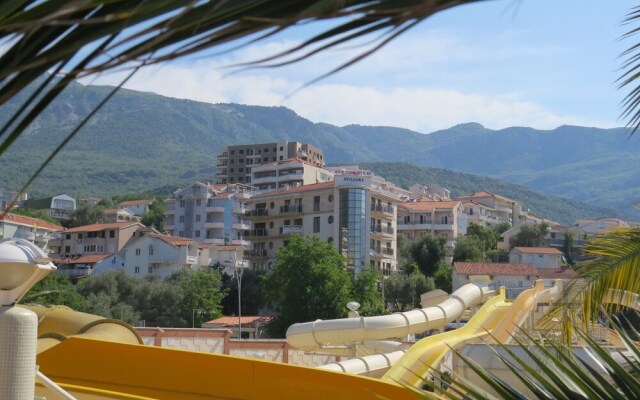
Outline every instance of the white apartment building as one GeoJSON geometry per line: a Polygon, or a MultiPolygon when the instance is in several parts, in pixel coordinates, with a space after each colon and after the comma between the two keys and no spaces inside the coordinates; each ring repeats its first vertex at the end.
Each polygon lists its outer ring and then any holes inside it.
{"type": "Polygon", "coordinates": [[[147,276],[156,276],[165,278],[182,269],[198,269],[199,253],[198,243],[192,239],[177,237],[153,233],[151,233],[138,238],[130,243],[123,249],[124,257],[124,269],[127,274],[139,278],[143,278],[147,276]]]}
{"type": "Polygon", "coordinates": [[[514,200],[486,191],[481,191],[457,198],[462,202],[468,217],[469,223],[475,223],[479,225],[486,226],[502,223],[508,223],[514,226],[526,221],[527,211],[522,210],[522,204],[514,200]]]}
{"type": "Polygon", "coordinates": [[[134,215],[141,217],[148,211],[150,206],[153,202],[153,200],[133,200],[120,202],[118,205],[118,209],[126,209],[134,215]]]}
{"type": "Polygon", "coordinates": [[[417,200],[422,198],[425,196],[430,197],[434,200],[450,200],[450,191],[442,186],[435,184],[419,185],[421,184],[414,184],[409,187],[409,191],[411,192],[411,200],[416,199],[417,200]]]}
{"type": "Polygon", "coordinates": [[[216,180],[218,184],[236,183],[245,184],[252,183],[252,172],[253,168],[260,165],[293,158],[297,158],[322,168],[325,164],[323,151],[311,145],[298,142],[273,142],[275,143],[251,144],[229,146],[221,150],[217,157],[217,165],[216,180]]]}
{"type": "Polygon", "coordinates": [[[254,269],[270,270],[274,265],[277,251],[288,243],[289,236],[296,234],[317,236],[322,240],[333,243],[347,259],[347,267],[352,268],[357,272],[369,264],[375,265],[385,276],[397,269],[396,254],[396,220],[397,204],[401,198],[391,191],[382,189],[381,185],[393,186],[368,171],[352,170],[335,176],[335,181],[313,184],[256,195],[249,202],[249,215],[253,224],[250,236],[252,248],[244,253],[254,269]]]}
{"type": "Polygon", "coordinates": [[[403,234],[408,240],[413,240],[427,235],[446,239],[446,247],[452,250],[455,245],[455,239],[460,236],[466,234],[467,228],[467,216],[464,212],[464,208],[461,202],[456,200],[448,201],[415,201],[399,203],[398,206],[398,222],[397,220],[398,233],[403,234]]]}
{"type": "Polygon", "coordinates": [[[197,182],[175,192],[166,201],[166,220],[164,228],[167,235],[194,239],[197,243],[236,244],[248,246],[250,242],[246,241],[246,232],[251,229],[251,222],[244,217],[246,209],[245,204],[253,192],[251,187],[244,185],[213,185],[197,182]]]}
{"type": "Polygon", "coordinates": [[[332,181],[335,173],[307,161],[297,158],[290,159],[263,164],[252,168],[251,177],[252,186],[260,191],[264,191],[288,188],[317,183],[332,181]]]}

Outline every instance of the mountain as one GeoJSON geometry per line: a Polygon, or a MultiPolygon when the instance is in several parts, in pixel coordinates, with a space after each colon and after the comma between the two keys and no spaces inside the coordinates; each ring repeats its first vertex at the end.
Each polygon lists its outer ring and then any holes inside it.
{"type": "MultiPolygon", "coordinates": [[[[625,129],[604,129],[564,126],[548,131],[516,127],[495,131],[473,123],[460,125],[427,135],[400,128],[355,126],[339,127],[323,123],[313,123],[282,107],[264,107],[233,104],[213,104],[170,98],[143,92],[122,89],[78,134],[59,154],[30,188],[31,195],[38,196],[66,192],[76,196],[148,191],[160,187],[176,187],[197,179],[214,181],[215,175],[215,155],[224,145],[296,140],[323,148],[328,163],[354,163],[388,161],[403,162],[489,176],[525,185],[544,193],[557,195],[598,205],[625,210],[640,199],[640,177],[637,173],[640,153],[636,137],[627,140],[625,129]]],[[[74,83],[44,112],[0,159],[0,178],[10,189],[17,189],[64,137],[112,88],[74,83]]],[[[0,108],[0,123],[5,123],[29,93],[22,93],[0,108]]]]}

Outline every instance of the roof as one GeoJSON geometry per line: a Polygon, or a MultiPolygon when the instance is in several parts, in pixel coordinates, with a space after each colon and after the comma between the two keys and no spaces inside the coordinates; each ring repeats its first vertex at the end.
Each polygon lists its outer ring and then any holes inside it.
{"type": "Polygon", "coordinates": [[[153,203],[153,200],[145,199],[141,199],[143,200],[133,200],[120,202],[118,205],[121,207],[133,206],[140,205],[148,205],[153,203]]]}
{"type": "Polygon", "coordinates": [[[127,222],[103,223],[97,224],[87,225],[71,228],[66,230],[65,233],[86,232],[90,232],[99,231],[107,229],[121,229],[132,225],[136,225],[143,226],[142,224],[136,222],[132,222],[127,222]]]}
{"type": "Polygon", "coordinates": [[[252,199],[261,198],[268,198],[274,196],[287,194],[291,193],[295,193],[332,188],[335,186],[333,180],[328,182],[323,182],[314,184],[304,185],[292,188],[284,189],[277,190],[258,195],[252,197],[252,199]]]}
{"type": "Polygon", "coordinates": [[[206,324],[211,324],[233,327],[238,325],[240,319],[242,325],[249,325],[257,323],[266,323],[270,321],[273,317],[265,316],[244,316],[240,317],[234,316],[225,316],[206,322],[206,324]]]}
{"type": "Polygon", "coordinates": [[[457,201],[420,201],[416,202],[407,202],[399,203],[398,206],[407,209],[414,211],[422,211],[440,209],[452,209],[456,207],[461,202],[457,201]]]}
{"type": "Polygon", "coordinates": [[[577,274],[575,270],[568,268],[557,269],[543,268],[537,268],[538,274],[541,279],[571,279],[576,278],[577,274]]]}
{"type": "Polygon", "coordinates": [[[557,249],[556,248],[546,247],[514,247],[513,250],[516,250],[524,254],[543,254],[558,255],[562,255],[563,253],[557,249]]]}
{"type": "Polygon", "coordinates": [[[211,184],[208,184],[207,187],[212,190],[217,192],[225,190],[227,187],[227,185],[225,184],[219,184],[215,185],[211,184]]]}
{"type": "Polygon", "coordinates": [[[238,250],[236,249],[243,247],[240,245],[218,245],[217,247],[219,251],[225,251],[238,250]]]}
{"type": "Polygon", "coordinates": [[[465,275],[530,275],[534,276],[538,275],[538,271],[532,264],[516,263],[493,263],[471,262],[454,262],[454,268],[458,274],[465,275]]]}
{"type": "Polygon", "coordinates": [[[459,199],[466,198],[476,198],[491,197],[505,201],[510,202],[516,202],[516,201],[497,194],[487,191],[482,191],[478,192],[475,192],[471,194],[459,197],[459,199]]]}
{"type": "Polygon", "coordinates": [[[35,227],[41,229],[45,229],[53,231],[60,231],[64,228],[62,226],[56,225],[40,219],[11,213],[6,213],[4,214],[0,213],[0,221],[4,221],[8,223],[13,223],[35,227]]]}
{"type": "Polygon", "coordinates": [[[79,257],[75,258],[55,259],[54,262],[61,264],[91,264],[99,262],[108,257],[112,254],[89,254],[87,255],[83,255],[79,257]]]}
{"type": "Polygon", "coordinates": [[[193,239],[189,238],[179,237],[167,235],[157,234],[149,234],[146,236],[150,237],[157,238],[171,245],[176,246],[183,246],[188,245],[195,242],[193,239]]]}

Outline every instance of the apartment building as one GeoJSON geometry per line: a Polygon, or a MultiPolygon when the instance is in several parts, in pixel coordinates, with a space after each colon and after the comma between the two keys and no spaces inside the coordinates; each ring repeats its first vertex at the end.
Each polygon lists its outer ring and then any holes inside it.
{"type": "Polygon", "coordinates": [[[418,201],[403,202],[398,204],[398,218],[397,223],[398,233],[404,235],[407,239],[412,240],[428,235],[435,237],[441,237],[446,239],[446,245],[449,249],[453,249],[455,245],[455,239],[460,236],[466,234],[467,226],[467,216],[464,212],[464,208],[461,201],[452,200],[445,201],[422,200],[418,201]]]}
{"type": "Polygon", "coordinates": [[[171,236],[154,233],[149,233],[130,242],[123,250],[124,256],[124,269],[127,274],[139,278],[143,278],[147,276],[156,276],[165,278],[180,270],[185,269],[193,270],[198,268],[198,258],[199,252],[198,243],[192,239],[171,236]]]}
{"type": "Polygon", "coordinates": [[[259,191],[266,191],[270,190],[283,189],[316,183],[332,181],[334,176],[333,172],[306,161],[299,158],[291,158],[293,159],[282,160],[253,167],[251,174],[251,184],[259,191]]]}
{"type": "Polygon", "coordinates": [[[420,199],[426,196],[434,200],[450,200],[450,191],[442,186],[435,184],[419,185],[421,184],[414,184],[409,187],[409,191],[411,192],[411,199],[420,199]]]}
{"type": "Polygon", "coordinates": [[[527,212],[522,209],[522,204],[514,200],[486,191],[481,191],[457,198],[456,200],[460,200],[465,208],[469,223],[474,223],[485,226],[502,223],[508,223],[514,226],[526,221],[527,212]]]}
{"type": "Polygon", "coordinates": [[[352,268],[357,272],[369,264],[374,264],[385,276],[396,269],[396,233],[397,203],[401,200],[400,196],[382,188],[381,184],[392,186],[368,171],[353,170],[335,176],[335,181],[308,185],[259,194],[249,200],[250,211],[246,214],[253,221],[250,236],[252,248],[244,253],[254,269],[270,270],[274,265],[276,252],[288,243],[291,234],[316,235],[322,240],[333,243],[347,259],[347,267],[352,268]]]}
{"type": "Polygon", "coordinates": [[[164,227],[165,232],[171,236],[183,237],[192,239],[199,243],[236,244],[248,246],[249,242],[245,238],[246,234],[251,228],[250,221],[244,217],[246,202],[254,192],[252,188],[246,185],[213,185],[197,182],[175,192],[167,199],[165,212],[166,220],[164,227]]]}
{"type": "Polygon", "coordinates": [[[145,200],[132,200],[120,202],[118,205],[118,209],[126,209],[134,215],[141,217],[148,211],[150,206],[153,202],[153,200],[143,199],[145,200]]]}
{"type": "Polygon", "coordinates": [[[63,227],[56,225],[40,219],[10,213],[0,214],[0,239],[19,238],[27,240],[35,244],[41,248],[46,252],[57,252],[57,247],[49,244],[50,241],[55,238],[59,231],[63,231],[63,227]]]}
{"type": "Polygon", "coordinates": [[[91,275],[100,262],[117,262],[117,255],[129,241],[154,231],[138,222],[116,222],[110,223],[94,224],[71,228],[60,232],[60,238],[51,241],[52,245],[56,246],[58,253],[51,256],[58,268],[58,272],[66,274],[76,279],[91,275]]]}
{"type": "Polygon", "coordinates": [[[216,181],[218,184],[237,183],[252,183],[252,171],[254,167],[261,165],[293,158],[297,158],[322,168],[325,164],[323,152],[319,149],[311,145],[298,142],[287,142],[274,143],[254,144],[227,146],[217,156],[217,166],[216,181]]]}

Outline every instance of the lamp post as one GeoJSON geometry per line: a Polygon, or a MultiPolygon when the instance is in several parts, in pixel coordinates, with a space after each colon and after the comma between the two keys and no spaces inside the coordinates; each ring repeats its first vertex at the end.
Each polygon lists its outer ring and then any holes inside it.
{"type": "Polygon", "coordinates": [[[243,260],[238,260],[234,257],[227,262],[233,263],[234,271],[234,275],[236,276],[238,291],[238,325],[239,331],[238,338],[242,340],[242,334],[241,311],[241,290],[242,284],[241,284],[243,272],[247,267],[247,261],[242,259],[243,260]]]}

